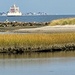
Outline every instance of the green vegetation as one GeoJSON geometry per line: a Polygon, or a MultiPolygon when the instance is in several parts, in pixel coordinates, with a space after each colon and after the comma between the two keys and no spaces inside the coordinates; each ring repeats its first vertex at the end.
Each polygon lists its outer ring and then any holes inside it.
{"type": "Polygon", "coordinates": [[[49,25],[53,25],[51,26],[56,25],[75,25],[75,18],[62,18],[64,19],[59,19],[51,21],[49,24],[49,25]]]}

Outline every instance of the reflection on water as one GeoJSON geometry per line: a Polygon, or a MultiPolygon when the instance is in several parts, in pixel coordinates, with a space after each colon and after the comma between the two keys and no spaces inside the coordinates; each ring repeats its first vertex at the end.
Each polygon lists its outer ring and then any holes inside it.
{"type": "Polygon", "coordinates": [[[0,75],[75,75],[75,52],[57,52],[53,53],[29,53],[18,55],[8,55],[0,54],[0,75]]]}
{"type": "Polygon", "coordinates": [[[23,58],[21,59],[25,59],[28,58],[26,59],[35,58],[50,58],[63,57],[75,57],[75,51],[69,51],[67,52],[45,52],[47,53],[43,52],[44,53],[40,52],[42,53],[38,52],[29,53],[19,54],[0,54],[0,59],[18,59],[16,58],[20,59],[23,58]]]}

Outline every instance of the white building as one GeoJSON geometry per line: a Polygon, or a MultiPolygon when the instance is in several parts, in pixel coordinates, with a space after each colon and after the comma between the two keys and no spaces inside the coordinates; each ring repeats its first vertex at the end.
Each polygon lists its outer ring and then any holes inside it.
{"type": "Polygon", "coordinates": [[[14,3],[14,5],[10,7],[9,12],[8,11],[7,16],[22,16],[22,14],[19,9],[19,7],[17,7],[14,3]]]}

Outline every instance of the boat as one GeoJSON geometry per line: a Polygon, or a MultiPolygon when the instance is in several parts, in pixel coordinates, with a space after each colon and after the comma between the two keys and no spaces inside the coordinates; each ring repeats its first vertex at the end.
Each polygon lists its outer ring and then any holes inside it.
{"type": "Polygon", "coordinates": [[[14,4],[15,5],[11,6],[7,14],[7,16],[22,16],[22,14],[19,9],[19,7],[14,4]]]}

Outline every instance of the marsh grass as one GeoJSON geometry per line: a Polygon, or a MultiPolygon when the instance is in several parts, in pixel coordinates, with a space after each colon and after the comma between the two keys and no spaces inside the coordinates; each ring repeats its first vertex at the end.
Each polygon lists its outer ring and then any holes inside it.
{"type": "Polygon", "coordinates": [[[51,21],[49,24],[49,25],[53,25],[51,26],[56,25],[75,25],[75,18],[62,18],[64,19],[59,19],[51,21]]]}
{"type": "Polygon", "coordinates": [[[55,34],[0,34],[0,47],[45,47],[56,44],[64,44],[71,43],[75,43],[75,33],[57,33],[55,34]]]}

